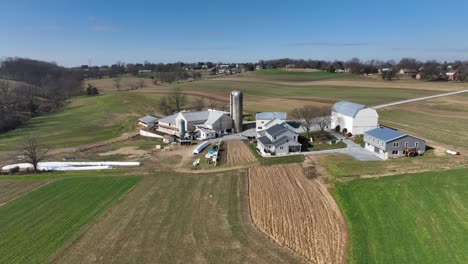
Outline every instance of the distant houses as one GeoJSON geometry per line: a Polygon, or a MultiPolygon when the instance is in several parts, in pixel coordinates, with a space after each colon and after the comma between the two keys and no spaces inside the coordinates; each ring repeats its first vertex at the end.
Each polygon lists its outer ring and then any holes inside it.
{"type": "Polygon", "coordinates": [[[347,101],[340,101],[335,103],[332,109],[331,118],[331,128],[337,129],[338,127],[341,132],[344,128],[349,133],[354,134],[352,135],[362,134],[367,131],[378,127],[378,120],[379,116],[376,110],[367,106],[347,101]]]}
{"type": "Polygon", "coordinates": [[[392,158],[402,156],[414,156],[421,155],[425,152],[426,144],[425,140],[403,133],[397,130],[386,127],[379,127],[365,132],[364,135],[365,149],[374,153],[381,158],[384,159],[392,158]]]}

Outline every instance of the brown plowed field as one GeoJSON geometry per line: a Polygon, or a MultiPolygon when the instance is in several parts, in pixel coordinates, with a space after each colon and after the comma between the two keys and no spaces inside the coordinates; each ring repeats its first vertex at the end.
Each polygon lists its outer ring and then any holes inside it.
{"type": "Polygon", "coordinates": [[[251,216],[256,226],[278,243],[285,246],[309,259],[313,263],[346,263],[348,237],[346,224],[338,206],[323,184],[318,180],[306,180],[302,166],[297,164],[292,165],[279,165],[268,167],[261,167],[251,168],[249,172],[249,192],[251,216]]]}
{"type": "Polygon", "coordinates": [[[227,165],[238,165],[255,162],[257,160],[255,156],[253,155],[248,147],[243,141],[239,140],[232,140],[224,142],[226,146],[225,146],[227,154],[227,165]]]}
{"type": "Polygon", "coordinates": [[[51,182],[53,180],[0,180],[0,206],[1,206],[21,196],[45,185],[51,182]]]}

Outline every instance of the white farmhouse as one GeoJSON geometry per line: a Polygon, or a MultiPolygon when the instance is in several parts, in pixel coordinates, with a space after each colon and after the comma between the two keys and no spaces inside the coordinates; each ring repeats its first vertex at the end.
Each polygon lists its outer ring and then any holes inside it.
{"type": "Polygon", "coordinates": [[[287,113],[283,112],[260,112],[256,113],[256,132],[266,129],[267,124],[274,122],[280,124],[281,124],[285,122],[287,117],[287,113]]]}
{"type": "Polygon", "coordinates": [[[331,128],[336,128],[338,125],[342,131],[346,127],[347,131],[355,135],[362,134],[367,131],[378,127],[378,120],[379,116],[376,110],[368,107],[364,105],[346,101],[340,101],[335,104],[332,109],[332,113],[331,128]]]}

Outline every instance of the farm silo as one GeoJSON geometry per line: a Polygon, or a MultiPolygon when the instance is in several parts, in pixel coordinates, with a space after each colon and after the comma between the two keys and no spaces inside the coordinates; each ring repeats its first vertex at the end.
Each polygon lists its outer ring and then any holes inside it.
{"type": "Polygon", "coordinates": [[[242,132],[243,122],[243,96],[242,92],[238,91],[232,91],[230,94],[230,115],[233,120],[234,126],[234,132],[238,133],[242,132]]]}
{"type": "Polygon", "coordinates": [[[178,122],[179,134],[179,138],[183,139],[185,136],[186,127],[185,124],[185,120],[181,119],[178,122]]]}

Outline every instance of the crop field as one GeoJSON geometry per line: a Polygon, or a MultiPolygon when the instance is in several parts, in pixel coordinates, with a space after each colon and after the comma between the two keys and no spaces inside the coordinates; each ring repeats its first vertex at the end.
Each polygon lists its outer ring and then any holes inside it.
{"type": "Polygon", "coordinates": [[[359,75],[354,75],[345,73],[341,74],[333,73],[322,71],[295,71],[279,69],[273,69],[271,70],[262,70],[253,72],[253,75],[259,77],[272,79],[276,80],[297,81],[313,81],[333,79],[340,79],[361,80],[366,78],[359,75]]]}
{"type": "Polygon", "coordinates": [[[227,165],[239,165],[251,163],[256,162],[257,160],[250,150],[246,143],[240,140],[227,140],[229,141],[225,141],[226,155],[227,153],[226,161],[227,165]]]}
{"type": "Polygon", "coordinates": [[[466,242],[468,226],[468,198],[467,194],[468,184],[468,169],[457,169],[445,171],[410,174],[374,179],[356,180],[338,184],[334,192],[337,199],[346,216],[351,234],[350,249],[348,259],[349,263],[468,263],[468,246],[466,242]]]}
{"type": "Polygon", "coordinates": [[[0,179],[0,206],[1,206],[31,191],[47,184],[52,181],[48,180],[6,180],[0,179]]]}
{"type": "Polygon", "coordinates": [[[279,246],[257,230],[249,221],[246,191],[246,174],[239,171],[232,171],[219,174],[183,174],[159,172],[145,177],[131,192],[108,213],[92,226],[72,245],[66,248],[54,259],[54,263],[255,263],[299,263],[300,259],[279,246]]]}
{"type": "Polygon", "coordinates": [[[115,177],[111,178],[71,178],[51,183],[11,202],[0,207],[0,255],[0,263],[43,263],[62,246],[79,232],[91,221],[111,205],[137,183],[140,178],[134,177],[124,178],[115,177]]]}
{"type": "Polygon", "coordinates": [[[287,247],[305,257],[313,263],[346,263],[347,235],[346,225],[339,208],[325,186],[316,179],[308,180],[301,165],[279,165],[277,166],[251,168],[249,172],[249,195],[252,220],[257,227],[268,235],[279,244],[287,247]]]}
{"type": "Polygon", "coordinates": [[[457,95],[455,96],[446,97],[396,106],[385,109],[379,110],[380,120],[382,124],[397,128],[409,133],[412,133],[428,140],[430,145],[431,141],[445,145],[450,148],[459,151],[464,150],[468,150],[468,95],[457,95]]]}

